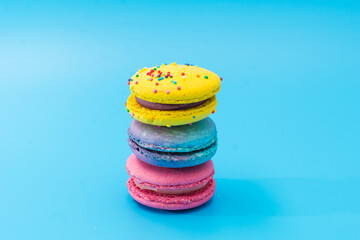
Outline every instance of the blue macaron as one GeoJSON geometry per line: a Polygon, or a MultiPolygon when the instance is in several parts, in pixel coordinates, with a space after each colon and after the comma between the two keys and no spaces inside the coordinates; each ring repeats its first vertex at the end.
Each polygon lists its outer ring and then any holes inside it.
{"type": "Polygon", "coordinates": [[[198,122],[188,125],[174,126],[170,128],[166,127],[159,127],[142,123],[136,120],[133,120],[128,131],[129,138],[128,141],[131,149],[138,158],[143,161],[156,166],[172,168],[178,168],[194,166],[201,164],[209,160],[215,155],[217,148],[217,134],[216,127],[213,121],[208,117],[198,122]]]}

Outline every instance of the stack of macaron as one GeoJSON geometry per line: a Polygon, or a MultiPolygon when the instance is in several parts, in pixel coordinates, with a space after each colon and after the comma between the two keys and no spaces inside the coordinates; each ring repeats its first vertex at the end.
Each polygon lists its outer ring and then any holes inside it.
{"type": "Polygon", "coordinates": [[[161,209],[172,210],[190,209],[201,205],[208,201],[213,195],[215,191],[214,168],[211,158],[215,155],[217,148],[217,133],[215,124],[208,116],[216,111],[217,101],[215,95],[220,89],[222,79],[211,71],[189,64],[181,65],[172,63],[159,65],[154,67],[141,69],[129,79],[128,84],[132,93],[126,103],[126,108],[133,120],[128,130],[128,143],[133,153],[127,158],[126,169],[130,177],[127,184],[130,195],[138,202],[147,206],[161,209]]]}

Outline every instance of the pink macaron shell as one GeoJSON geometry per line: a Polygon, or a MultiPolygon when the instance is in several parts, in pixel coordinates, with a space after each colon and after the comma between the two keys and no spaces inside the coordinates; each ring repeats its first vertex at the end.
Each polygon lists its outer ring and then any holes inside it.
{"type": "Polygon", "coordinates": [[[141,183],[134,177],[132,177],[132,178],[137,186],[138,187],[142,189],[146,189],[165,194],[178,194],[189,193],[197,190],[205,186],[212,178],[213,180],[213,175],[210,175],[210,176],[206,178],[201,181],[195,183],[180,185],[156,185],[143,182],[141,183]]]}
{"type": "Polygon", "coordinates": [[[131,177],[136,179],[138,183],[146,183],[156,185],[168,186],[179,185],[183,185],[197,183],[205,179],[214,174],[214,168],[212,160],[210,160],[202,164],[195,166],[183,168],[167,168],[154,166],[144,162],[140,160],[132,153],[127,160],[126,167],[128,173],[131,177]]]}
{"type": "Polygon", "coordinates": [[[168,210],[182,210],[194,208],[199,206],[205,203],[210,200],[213,195],[215,191],[215,180],[211,179],[205,187],[192,193],[177,195],[160,194],[150,190],[146,190],[138,188],[135,184],[132,178],[129,178],[127,185],[130,195],[138,202],[144,205],[154,208],[168,210]]]}

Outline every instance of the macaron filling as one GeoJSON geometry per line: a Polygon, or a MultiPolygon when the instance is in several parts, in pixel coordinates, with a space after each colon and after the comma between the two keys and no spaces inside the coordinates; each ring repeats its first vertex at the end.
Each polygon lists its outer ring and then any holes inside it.
{"type": "Polygon", "coordinates": [[[188,184],[180,185],[158,185],[145,182],[143,182],[139,179],[134,176],[132,176],[128,171],[128,173],[132,178],[134,182],[137,187],[143,190],[150,190],[158,193],[165,194],[173,194],[177,195],[182,194],[187,194],[199,190],[207,185],[209,181],[213,178],[214,172],[211,175],[204,179],[198,182],[188,184]]]}
{"type": "Polygon", "coordinates": [[[150,102],[139,98],[135,96],[137,103],[146,108],[153,110],[169,111],[176,110],[184,110],[199,106],[202,104],[207,101],[207,99],[202,101],[192,103],[180,104],[166,104],[150,102]]]}

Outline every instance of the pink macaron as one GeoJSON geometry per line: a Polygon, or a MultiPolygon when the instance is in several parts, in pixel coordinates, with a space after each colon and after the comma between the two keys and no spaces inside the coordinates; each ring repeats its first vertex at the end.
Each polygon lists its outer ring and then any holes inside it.
{"type": "Polygon", "coordinates": [[[207,202],[213,195],[215,191],[214,169],[212,160],[196,166],[184,168],[167,168],[151,165],[140,160],[132,153],[127,160],[126,169],[130,177],[127,184],[130,195],[137,201],[142,204],[154,208],[170,210],[181,210],[193,208],[201,205],[207,202]]]}

